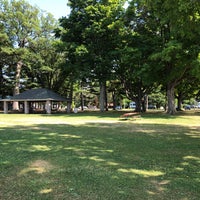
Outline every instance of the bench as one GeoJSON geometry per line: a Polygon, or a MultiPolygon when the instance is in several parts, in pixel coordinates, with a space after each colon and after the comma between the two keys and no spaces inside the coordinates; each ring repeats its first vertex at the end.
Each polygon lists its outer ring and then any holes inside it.
{"type": "Polygon", "coordinates": [[[119,117],[122,119],[130,119],[133,118],[131,119],[136,118],[140,118],[141,117],[140,113],[136,112],[133,112],[129,113],[125,113],[119,117]]]}

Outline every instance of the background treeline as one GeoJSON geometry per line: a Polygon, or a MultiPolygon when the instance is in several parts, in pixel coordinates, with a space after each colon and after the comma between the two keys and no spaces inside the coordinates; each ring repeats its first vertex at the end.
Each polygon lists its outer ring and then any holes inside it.
{"type": "Polygon", "coordinates": [[[115,107],[123,97],[136,102],[136,111],[145,111],[147,96],[163,95],[166,99],[166,106],[168,114],[175,114],[177,105],[181,110],[181,103],[185,100],[192,98],[199,99],[200,92],[200,0],[134,0],[128,1],[120,0],[72,0],[67,2],[71,10],[69,16],[64,16],[57,22],[50,13],[43,12],[37,7],[32,6],[24,0],[0,0],[0,94],[3,98],[8,95],[12,95],[34,87],[42,87],[51,89],[75,101],[75,104],[83,105],[83,98],[87,98],[91,105],[98,105],[101,111],[107,110],[109,101],[115,107]],[[175,106],[175,98],[179,100],[175,106]]]}

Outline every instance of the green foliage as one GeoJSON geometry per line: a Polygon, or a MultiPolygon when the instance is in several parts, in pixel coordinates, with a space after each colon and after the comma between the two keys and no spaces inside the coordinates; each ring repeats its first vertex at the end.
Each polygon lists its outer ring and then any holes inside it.
{"type": "MultiPolygon", "coordinates": [[[[62,29],[58,33],[61,37],[62,41],[66,43],[66,53],[68,60],[68,66],[73,73],[73,79],[82,79],[86,77],[93,80],[95,79],[99,81],[101,90],[105,87],[105,81],[112,79],[113,69],[113,61],[116,60],[115,53],[117,46],[116,40],[116,36],[119,30],[119,19],[122,12],[122,8],[123,2],[116,1],[92,1],[88,0],[86,1],[69,1],[69,5],[71,8],[71,12],[69,17],[61,19],[61,23],[62,29]]],[[[101,100],[105,101],[105,97],[102,97],[101,100]]],[[[103,93],[105,92],[100,92],[101,97],[103,93]]],[[[104,102],[99,103],[103,106],[104,102]]]]}
{"type": "Polygon", "coordinates": [[[165,107],[166,103],[166,97],[165,93],[162,92],[160,87],[158,87],[157,90],[156,90],[149,95],[148,96],[148,104],[151,105],[155,105],[157,109],[158,108],[159,109],[161,107],[165,107]]]}
{"type": "MultiPolygon", "coordinates": [[[[149,73],[159,84],[163,84],[168,90],[168,113],[174,113],[173,96],[173,90],[185,76],[188,71],[192,71],[198,66],[195,65],[199,51],[199,45],[197,45],[200,31],[199,29],[200,21],[199,15],[200,7],[200,1],[188,1],[188,2],[180,0],[176,1],[172,0],[163,1],[159,0],[155,1],[142,1],[131,1],[130,5],[127,11],[127,17],[125,22],[136,32],[138,33],[141,38],[148,39],[150,50],[148,55],[147,51],[143,53],[151,60],[147,60],[148,65],[153,73],[149,73]]],[[[145,40],[146,45],[148,44],[145,40]]]]}
{"type": "Polygon", "coordinates": [[[4,65],[8,66],[6,69],[6,77],[8,77],[6,81],[12,80],[10,87],[14,87],[15,82],[13,74],[15,73],[16,64],[20,59],[23,63],[22,70],[20,73],[21,77],[21,81],[20,86],[21,90],[34,87],[43,87],[53,89],[57,91],[61,86],[65,79],[64,74],[67,75],[63,69],[63,64],[65,61],[63,54],[60,51],[58,47],[58,41],[56,41],[53,32],[58,26],[58,22],[55,20],[51,14],[41,11],[39,8],[32,6],[27,2],[23,0],[17,1],[14,0],[10,1],[5,0],[1,2],[1,11],[5,14],[1,15],[1,20],[3,28],[3,33],[1,37],[7,37],[9,47],[4,48],[4,54],[6,53],[7,56],[4,60],[4,65]]]}
{"type": "Polygon", "coordinates": [[[39,29],[39,22],[38,18],[39,10],[38,8],[32,6],[25,1],[23,0],[18,1],[14,0],[12,0],[9,2],[5,0],[3,6],[4,4],[4,14],[2,17],[3,23],[6,28],[5,30],[9,37],[12,42],[13,46],[25,47],[28,43],[28,39],[31,38],[35,37],[36,34],[37,36],[37,32],[39,29]]]}
{"type": "MultiPolygon", "coordinates": [[[[196,96],[199,92],[199,70],[200,4],[198,0],[189,1],[181,0],[168,0],[164,1],[158,0],[130,0],[126,9],[123,6],[126,1],[108,0],[74,0],[68,1],[71,11],[70,15],[59,19],[60,27],[51,14],[42,11],[37,7],[32,6],[27,2],[23,0],[2,0],[0,3],[0,18],[1,22],[0,33],[0,43],[1,95],[10,94],[14,85],[16,65],[17,61],[23,61],[23,65],[21,73],[21,89],[36,87],[46,87],[61,92],[66,96],[72,96],[73,84],[77,84],[87,79],[96,85],[101,86],[101,90],[106,89],[111,93],[107,95],[111,100],[111,96],[114,95],[113,101],[126,94],[128,98],[137,103],[139,110],[146,95],[153,92],[161,85],[168,90],[168,106],[173,113],[175,107],[173,104],[173,97],[174,89],[188,91],[187,87],[183,88],[182,83],[189,84],[188,88],[195,88],[190,92],[196,96]],[[197,80],[196,87],[189,80],[197,80]],[[61,40],[54,38],[54,32],[61,40]],[[118,85],[105,83],[113,83],[120,81],[118,85]]],[[[102,96],[102,105],[106,104],[106,91],[100,91],[95,88],[94,94],[102,96]]]]}

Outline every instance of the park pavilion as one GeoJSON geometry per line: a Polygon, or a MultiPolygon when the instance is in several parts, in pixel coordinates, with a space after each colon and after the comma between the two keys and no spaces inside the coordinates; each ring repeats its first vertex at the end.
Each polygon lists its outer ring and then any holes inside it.
{"type": "Polygon", "coordinates": [[[58,94],[50,90],[42,88],[38,88],[40,89],[32,89],[11,97],[10,98],[2,99],[0,101],[3,101],[4,103],[4,113],[7,114],[9,110],[10,105],[14,104],[12,103],[14,102],[18,102],[20,106],[20,110],[23,110],[25,114],[33,113],[35,111],[45,111],[45,113],[50,114],[51,114],[52,110],[56,110],[60,109],[63,102],[67,102],[69,101],[65,98],[64,98],[58,94]]]}

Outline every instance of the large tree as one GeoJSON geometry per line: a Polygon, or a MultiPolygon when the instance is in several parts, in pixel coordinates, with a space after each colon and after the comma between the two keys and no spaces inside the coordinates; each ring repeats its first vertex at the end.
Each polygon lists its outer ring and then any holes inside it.
{"type": "Polygon", "coordinates": [[[154,27],[149,28],[146,24],[151,23],[149,17],[149,12],[144,8],[144,4],[140,2],[137,3],[134,1],[129,3],[129,5],[123,18],[124,28],[121,32],[121,41],[119,44],[119,51],[118,49],[119,57],[119,65],[117,69],[117,73],[123,85],[126,92],[127,97],[131,100],[136,102],[136,110],[139,112],[146,110],[146,96],[154,89],[155,83],[154,74],[151,69],[154,67],[155,63],[150,60],[150,56],[155,50],[157,44],[156,39],[157,39],[156,30],[154,27]]]}
{"type": "MultiPolygon", "coordinates": [[[[10,42],[8,37],[2,24],[0,24],[0,98],[4,97],[8,88],[6,87],[5,80],[5,68],[8,64],[8,62],[9,58],[13,57],[13,49],[10,42]]],[[[0,15],[0,19],[1,17],[2,12],[0,15]]]]}
{"type": "Polygon", "coordinates": [[[85,76],[87,71],[87,76],[91,78],[99,81],[100,89],[100,110],[104,112],[106,100],[106,81],[110,78],[113,71],[113,62],[115,59],[113,51],[115,50],[116,46],[116,39],[119,29],[119,18],[122,12],[123,1],[112,0],[92,1],[89,0],[85,1],[74,1],[72,0],[68,2],[71,9],[69,17],[61,19],[61,25],[64,29],[61,35],[62,40],[66,43],[68,55],[68,60],[72,67],[73,66],[74,70],[78,69],[79,75],[85,76]]]}
{"type": "MultiPolygon", "coordinates": [[[[58,22],[54,19],[52,14],[42,11],[37,7],[31,6],[27,1],[23,0],[1,0],[1,22],[4,28],[4,32],[8,37],[12,48],[14,52],[10,62],[4,63],[4,66],[8,65],[5,70],[10,81],[13,78],[14,95],[19,93],[23,87],[30,88],[37,86],[40,86],[57,90],[63,81],[62,67],[61,67],[63,58],[62,54],[56,46],[60,42],[56,40],[54,36],[54,30],[58,27],[58,22]],[[15,77],[11,77],[14,71],[15,77]]],[[[18,105],[13,109],[18,109],[18,105]]]]}
{"type": "MultiPolygon", "coordinates": [[[[191,0],[187,1],[183,0],[168,0],[164,1],[160,0],[132,0],[128,9],[127,9],[128,29],[132,29],[134,36],[139,44],[135,43],[127,49],[130,51],[131,47],[133,52],[132,54],[135,61],[133,59],[133,70],[132,74],[135,73],[136,78],[141,78],[140,76],[136,76],[136,72],[142,70],[147,74],[147,79],[142,79],[147,81],[153,79],[153,81],[166,87],[167,99],[167,113],[172,114],[176,113],[174,98],[174,92],[176,87],[184,77],[185,73],[199,67],[196,61],[198,57],[199,51],[200,21],[200,2],[197,0],[191,0]],[[139,60],[139,65],[144,67],[144,69],[135,67],[134,66],[139,60]],[[141,59],[137,59],[138,51],[141,59]]],[[[135,83],[139,83],[139,81],[134,81],[135,83]]]]}
{"type": "Polygon", "coordinates": [[[196,0],[168,0],[164,1],[160,0],[150,0],[144,1],[147,9],[148,9],[150,18],[154,21],[154,23],[157,27],[158,40],[160,43],[160,48],[157,49],[152,57],[158,64],[155,70],[155,72],[159,75],[158,79],[162,84],[166,86],[168,104],[167,102],[167,112],[170,114],[174,114],[176,111],[175,107],[174,94],[176,87],[184,77],[184,75],[187,71],[192,70],[197,67],[196,62],[199,53],[200,21],[200,1],[196,0]]]}
{"type": "MultiPolygon", "coordinates": [[[[29,42],[30,38],[34,38],[36,34],[35,34],[38,30],[39,24],[38,15],[39,11],[37,8],[33,7],[25,1],[23,0],[19,1],[13,0],[10,1],[6,0],[2,0],[1,5],[1,12],[3,12],[4,13],[1,19],[2,23],[9,38],[12,43],[12,45],[16,52],[20,52],[24,56],[27,52],[25,49],[29,42]]],[[[16,59],[15,82],[13,92],[14,95],[19,94],[21,74],[21,72],[23,64],[23,60],[21,56],[19,56],[17,61],[16,59]]],[[[18,103],[14,103],[14,109],[18,109],[18,103]]]]}

